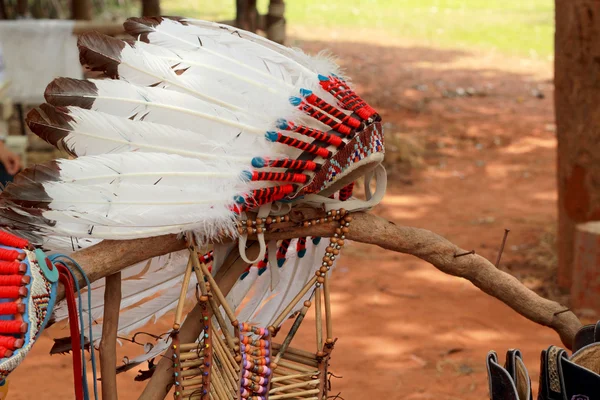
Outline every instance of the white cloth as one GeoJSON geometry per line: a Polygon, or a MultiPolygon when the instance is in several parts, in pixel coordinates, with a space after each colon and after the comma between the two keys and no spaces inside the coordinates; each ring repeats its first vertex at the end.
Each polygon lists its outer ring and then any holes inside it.
{"type": "Polygon", "coordinates": [[[68,77],[81,79],[83,74],[78,55],[77,40],[73,33],[74,20],[2,20],[0,24],[0,46],[3,50],[4,56],[6,79],[10,80],[9,94],[15,103],[36,104],[44,101],[43,93],[47,85],[56,77],[68,77]]]}

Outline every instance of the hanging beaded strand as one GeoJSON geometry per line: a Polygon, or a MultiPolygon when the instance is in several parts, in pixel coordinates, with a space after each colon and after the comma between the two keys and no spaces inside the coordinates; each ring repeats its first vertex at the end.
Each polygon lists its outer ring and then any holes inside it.
{"type": "Polygon", "coordinates": [[[272,372],[270,359],[271,353],[271,347],[270,334],[267,329],[255,327],[245,323],[240,323],[239,327],[242,358],[242,366],[244,371],[240,383],[240,395],[242,399],[267,399],[272,372]],[[249,334],[255,335],[258,339],[253,339],[249,334]]]}

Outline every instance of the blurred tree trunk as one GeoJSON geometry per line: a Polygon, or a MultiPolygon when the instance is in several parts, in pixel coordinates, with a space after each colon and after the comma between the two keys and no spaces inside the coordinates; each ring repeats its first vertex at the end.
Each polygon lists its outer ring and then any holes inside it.
{"type": "Polygon", "coordinates": [[[252,32],[256,32],[257,28],[258,20],[258,14],[256,6],[256,0],[236,0],[236,25],[238,28],[252,32]]]}
{"type": "Polygon", "coordinates": [[[155,16],[159,16],[161,15],[160,6],[160,0],[142,0],[142,16],[146,16],[148,17],[155,16]]]}
{"type": "Polygon", "coordinates": [[[92,20],[92,0],[72,0],[72,19],[77,20],[92,20]]]}
{"type": "Polygon", "coordinates": [[[0,0],[0,20],[7,19],[8,19],[5,0],[0,0]]]}
{"type": "Polygon", "coordinates": [[[26,16],[28,11],[28,0],[17,0],[16,4],[17,18],[26,16]]]}
{"type": "Polygon", "coordinates": [[[284,0],[270,0],[266,22],[266,28],[267,38],[281,44],[283,44],[285,40],[286,30],[286,21],[284,17],[285,11],[285,4],[284,0]]]}
{"type": "Polygon", "coordinates": [[[596,0],[555,0],[556,31],[555,36],[555,105],[558,145],[558,192],[559,196],[558,209],[559,213],[558,246],[559,259],[558,282],[561,287],[571,289],[574,255],[577,250],[574,246],[575,228],[578,223],[600,219],[600,2],[596,0]]]}

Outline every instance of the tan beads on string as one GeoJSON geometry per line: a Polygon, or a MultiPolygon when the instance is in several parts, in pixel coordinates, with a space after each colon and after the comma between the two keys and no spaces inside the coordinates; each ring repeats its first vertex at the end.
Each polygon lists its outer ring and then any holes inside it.
{"type": "Polygon", "coordinates": [[[248,234],[256,234],[265,233],[269,229],[270,225],[274,223],[289,222],[289,215],[280,216],[263,218],[257,218],[254,220],[241,220],[237,221],[237,230],[240,235],[247,233],[248,234]]]}
{"type": "Polygon", "coordinates": [[[345,236],[349,231],[350,222],[352,221],[352,217],[348,214],[346,210],[343,209],[339,210],[332,210],[328,212],[328,216],[330,216],[332,220],[338,220],[341,226],[335,230],[334,236],[330,238],[330,243],[326,250],[325,254],[323,258],[321,267],[314,273],[317,278],[316,287],[320,287],[325,281],[326,275],[333,265],[336,258],[340,253],[341,249],[344,245],[345,236]]]}

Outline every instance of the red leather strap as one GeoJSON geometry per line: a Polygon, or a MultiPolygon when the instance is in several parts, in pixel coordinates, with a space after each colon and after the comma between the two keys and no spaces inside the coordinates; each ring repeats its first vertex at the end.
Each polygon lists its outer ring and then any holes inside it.
{"type": "Polygon", "coordinates": [[[55,264],[59,271],[59,277],[60,281],[65,287],[65,295],[67,302],[69,317],[69,323],[73,355],[73,365],[74,383],[76,398],[78,400],[83,400],[82,360],[81,355],[80,334],[78,321],[78,317],[74,294],[74,286],[73,279],[68,268],[59,263],[55,264]]]}

